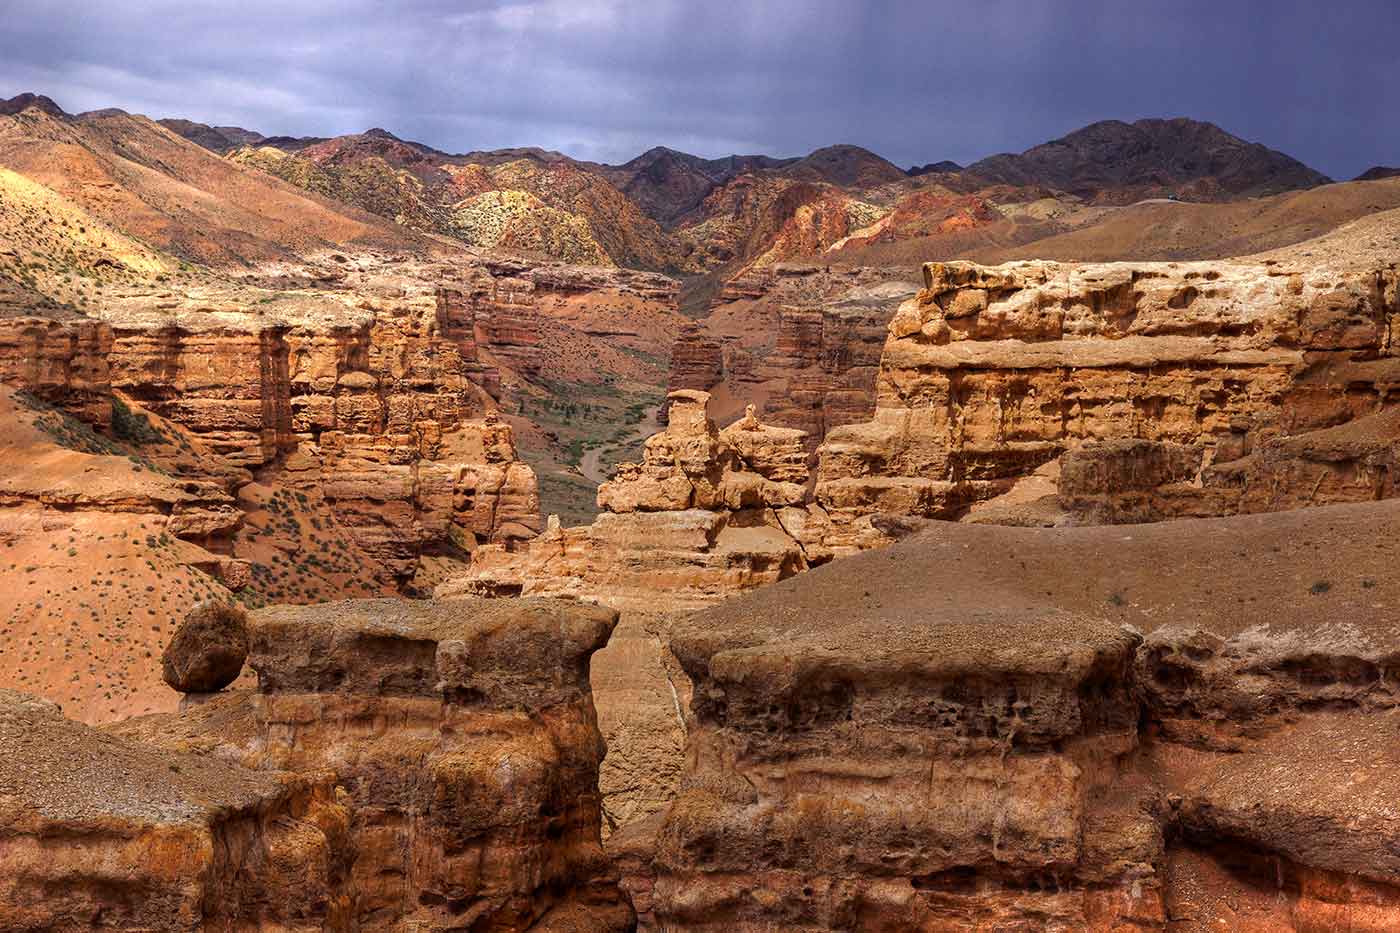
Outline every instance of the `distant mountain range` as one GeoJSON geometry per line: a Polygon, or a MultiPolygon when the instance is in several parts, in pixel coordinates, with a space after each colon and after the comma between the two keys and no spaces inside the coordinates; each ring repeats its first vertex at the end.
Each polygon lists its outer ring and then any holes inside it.
{"type": "MultiPolygon", "coordinates": [[[[224,163],[272,175],[303,190],[377,215],[415,232],[448,236],[485,248],[510,249],[584,263],[611,264],[686,274],[725,271],[802,258],[862,256],[900,242],[1011,245],[1072,230],[1094,209],[1120,207],[1152,199],[1223,203],[1328,184],[1329,178],[1283,153],[1240,139],[1210,123],[1181,118],[1099,122],[1018,154],[998,154],[964,166],[945,160],[904,170],[859,145],[833,145],[796,158],[738,154],[712,160],[658,146],[621,165],[596,164],[534,147],[451,154],[378,128],[339,137],[268,136],[249,129],[172,118],[144,123],[149,133],[168,132],[219,156],[224,163]]],[[[57,122],[91,123],[93,115],[70,116],[46,96],[26,93],[0,103],[0,115],[39,112],[57,122]]],[[[1396,170],[1378,167],[1362,177],[1382,178],[1396,170]]],[[[145,121],[116,111],[102,111],[103,116],[145,121]]]]}

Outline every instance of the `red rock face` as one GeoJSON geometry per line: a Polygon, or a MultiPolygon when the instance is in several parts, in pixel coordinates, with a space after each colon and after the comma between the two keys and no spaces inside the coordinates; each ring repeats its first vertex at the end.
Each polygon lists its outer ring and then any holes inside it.
{"type": "Polygon", "coordinates": [[[701,325],[691,324],[685,328],[673,346],[671,356],[669,391],[685,390],[708,391],[724,378],[724,359],[723,348],[718,341],[706,337],[701,325]]]}
{"type": "Polygon", "coordinates": [[[589,692],[588,657],[606,642],[617,613],[567,603],[382,600],[263,612],[252,617],[250,665],[258,672],[259,692],[206,695],[180,713],[130,720],[102,732],[64,720],[52,703],[0,690],[0,784],[10,805],[0,815],[0,925],[17,931],[102,925],[160,930],[270,928],[360,929],[629,930],[635,921],[600,849],[597,775],[603,749],[589,692]]]}
{"type": "Polygon", "coordinates": [[[681,333],[672,350],[671,389],[723,390],[728,397],[754,403],[766,422],[803,431],[813,452],[831,427],[867,420],[875,410],[875,381],[889,323],[899,302],[914,292],[913,287],[887,280],[891,274],[868,269],[833,270],[801,265],[783,265],[742,273],[727,281],[710,319],[681,333]]]}
{"type": "Polygon", "coordinates": [[[483,345],[512,369],[527,378],[538,376],[540,369],[539,351],[539,331],[532,312],[534,301],[535,283],[519,277],[507,275],[493,275],[480,285],[473,298],[478,310],[483,345]]]}
{"type": "Polygon", "coordinates": [[[102,322],[90,320],[61,321],[42,317],[15,317],[0,320],[0,380],[26,390],[45,400],[71,410],[85,421],[100,425],[109,423],[111,418],[109,360],[112,342],[112,330],[102,322]]]}
{"type": "Polygon", "coordinates": [[[535,601],[502,604],[462,600],[433,604],[380,601],[307,610],[266,610],[254,618],[250,664],[260,676],[254,716],[269,741],[255,756],[259,767],[316,772],[330,767],[350,792],[351,842],[357,853],[351,880],[356,914],[364,924],[421,923],[437,929],[472,922],[496,929],[524,929],[545,918],[576,914],[601,930],[626,929],[631,912],[610,880],[600,847],[597,772],[603,750],[588,689],[588,656],[605,644],[617,617],[607,610],[535,601]],[[387,733],[376,722],[396,723],[387,733]]]}
{"type": "MultiPolygon", "coordinates": [[[[267,320],[248,307],[231,306],[213,323],[200,313],[118,315],[114,321],[13,319],[4,322],[11,350],[0,363],[6,379],[64,405],[84,419],[100,425],[111,420],[113,389],[186,430],[230,469],[259,471],[267,483],[317,492],[364,549],[402,578],[410,577],[423,550],[450,542],[470,549],[479,541],[506,542],[531,535],[542,527],[534,474],[516,460],[507,425],[482,420],[495,405],[489,393],[501,391],[499,376],[477,356],[478,313],[492,311],[472,303],[462,288],[446,286],[431,294],[361,299],[361,310],[325,300],[296,317],[267,320]],[[465,461],[453,455],[458,448],[473,451],[465,461]]],[[[213,530],[184,523],[174,532],[206,544],[213,530]]]]}

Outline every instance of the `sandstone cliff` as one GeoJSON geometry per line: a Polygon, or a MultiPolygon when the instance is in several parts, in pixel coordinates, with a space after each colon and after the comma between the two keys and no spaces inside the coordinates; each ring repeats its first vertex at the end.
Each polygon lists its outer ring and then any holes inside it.
{"type": "MultiPolygon", "coordinates": [[[[1396,213],[1390,211],[1290,250],[1227,262],[1070,265],[1034,262],[984,268],[967,263],[927,264],[924,289],[893,318],[883,355],[874,420],[830,431],[821,451],[815,498],[839,527],[878,512],[955,519],[974,503],[999,496],[1038,467],[1063,455],[1059,501],[1074,521],[1139,521],[1187,515],[1216,515],[1388,497],[1393,420],[1387,412],[1393,366],[1391,326],[1397,311],[1396,213]]],[[[841,546],[859,546],[857,538],[838,531],[841,546]]]]}
{"type": "Polygon", "coordinates": [[[868,420],[875,410],[875,382],[888,325],[900,303],[917,290],[892,271],[856,268],[834,268],[789,263],[743,273],[727,280],[707,318],[680,333],[671,352],[670,389],[692,389],[712,393],[712,414],[723,420],[734,416],[751,402],[767,422],[804,431],[809,449],[814,450],[831,427],[868,420]]]}
{"type": "MultiPolygon", "coordinates": [[[[141,872],[118,865],[103,885],[88,860],[47,873],[42,862],[17,862],[20,891],[32,902],[42,890],[48,916],[105,917],[115,922],[145,922],[157,929],[181,928],[182,909],[194,925],[231,929],[288,916],[323,929],[629,930],[633,915],[612,877],[599,845],[598,765],[603,753],[589,690],[588,658],[607,641],[617,615],[606,610],[545,601],[491,602],[458,599],[433,603],[382,600],[263,610],[251,617],[249,665],[258,673],[258,691],[195,696],[181,713],[141,718],[112,726],[99,740],[181,768],[186,760],[257,786],[309,786],[324,795],[330,826],[319,832],[305,802],[290,821],[269,803],[256,811],[267,824],[282,826],[283,840],[254,827],[237,838],[254,853],[244,862],[204,869],[204,890],[189,882],[201,872],[199,862],[165,868],[190,887],[191,905],[129,897],[161,865],[141,838],[117,844],[75,829],[75,842],[91,853],[123,852],[149,861],[141,872]],[[219,898],[217,886],[237,883],[248,903],[219,898]],[[60,876],[74,881],[66,895],[52,887],[60,876]]],[[[31,746],[21,743],[5,756],[22,776],[38,763],[31,746]]],[[[159,835],[176,817],[157,810],[148,816],[159,835]]],[[[69,793],[91,792],[81,780],[53,777],[69,793]]],[[[20,824],[21,839],[59,830],[20,824]]],[[[178,776],[153,783],[175,795],[182,786],[178,776]]],[[[23,801],[43,792],[42,786],[22,782],[23,801]]],[[[30,727],[11,740],[25,743],[40,739],[30,727]]]]}
{"type": "Polygon", "coordinates": [[[10,690],[0,690],[0,789],[6,803],[0,815],[5,844],[0,849],[0,926],[13,931],[74,930],[103,926],[147,930],[353,929],[354,916],[347,886],[353,855],[348,849],[350,815],[328,773],[255,772],[203,754],[178,753],[110,735],[65,719],[56,704],[10,690]]]}
{"type": "Polygon", "coordinates": [[[672,797],[686,728],[683,707],[690,689],[663,640],[668,613],[704,606],[732,594],[778,581],[808,568],[808,558],[799,539],[808,479],[802,432],[763,425],[750,413],[721,432],[706,413],[707,394],[680,390],[670,394],[670,422],[666,430],[647,439],[642,463],[623,463],[596,496],[602,512],[590,525],[562,528],[553,516],[544,532],[514,553],[498,545],[483,545],[474,552],[470,571],[437,587],[438,596],[467,593],[502,597],[544,595],[569,597],[621,609],[624,615],[611,644],[594,658],[593,671],[600,724],[610,747],[600,779],[608,831],[652,814],[672,797]]]}
{"type": "Polygon", "coordinates": [[[528,534],[540,527],[534,477],[522,463],[515,466],[508,426],[481,421],[495,407],[487,392],[493,378],[477,356],[474,317],[445,291],[397,300],[365,300],[358,308],[327,298],[273,293],[260,303],[210,293],[113,300],[92,318],[68,321],[18,317],[1,322],[5,379],[100,425],[110,420],[112,391],[180,426],[229,466],[257,472],[266,482],[318,490],[342,524],[355,529],[364,547],[401,576],[411,575],[418,554],[434,541],[446,541],[453,524],[472,539],[497,540],[528,534]],[[479,451],[475,463],[451,460],[452,447],[479,451]]]}
{"type": "Polygon", "coordinates": [[[642,464],[622,463],[613,478],[598,489],[598,504],[603,511],[591,525],[563,529],[553,520],[543,533],[515,552],[492,544],[476,549],[469,574],[439,589],[439,594],[464,593],[585,597],[619,607],[648,609],[660,595],[668,608],[700,605],[738,591],[782,579],[807,568],[803,550],[784,527],[784,514],[804,501],[808,476],[801,432],[761,425],[751,414],[720,432],[707,414],[705,392],[671,392],[669,427],[647,440],[642,464]]]}
{"type": "Polygon", "coordinates": [[[626,828],[611,840],[644,923],[667,929],[1297,929],[1385,929],[1400,921],[1400,880],[1388,841],[1394,833],[1394,691],[1387,684],[1397,645],[1388,568],[1399,506],[1386,502],[1133,528],[1025,529],[949,525],[889,549],[844,560],[675,622],[669,643],[695,687],[681,793],[662,817],[626,828]],[[1270,555],[1251,572],[1219,579],[1246,551],[1270,555]]]}

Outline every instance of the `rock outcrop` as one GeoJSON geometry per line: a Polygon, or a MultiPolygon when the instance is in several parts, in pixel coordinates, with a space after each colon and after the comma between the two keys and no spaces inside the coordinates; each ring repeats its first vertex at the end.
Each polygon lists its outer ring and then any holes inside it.
{"type": "Polygon", "coordinates": [[[947,525],[887,550],[853,557],[679,620],[669,628],[670,646],[695,685],[681,794],[660,817],[625,829],[611,840],[644,921],[664,929],[965,929],[969,928],[1188,929],[1384,929],[1400,921],[1400,880],[1391,849],[1395,820],[1393,691],[1387,673],[1399,645],[1387,572],[1400,503],[1385,502],[1135,528],[1026,529],[947,525]],[[1246,549],[1270,553],[1267,572],[1236,578],[1220,593],[1217,575],[1246,549]]]}
{"type": "Polygon", "coordinates": [[[111,421],[109,358],[112,341],[112,331],[101,322],[75,316],[44,316],[17,314],[13,316],[0,316],[0,373],[7,383],[24,388],[40,398],[69,410],[88,423],[103,425],[111,421]]]}
{"type": "Polygon", "coordinates": [[[589,691],[589,656],[606,643],[618,616],[609,610],[559,602],[454,600],[432,602],[380,600],[265,609],[252,615],[250,665],[258,675],[257,693],[222,693],[175,714],[138,718],[108,728],[121,739],[163,749],[178,763],[190,752],[250,779],[317,780],[330,789],[341,823],[334,853],[340,862],[338,929],[630,929],[633,912],[617,888],[599,843],[598,766],[604,752],[589,691]]]}
{"type": "Polygon", "coordinates": [[[707,393],[679,390],[669,395],[670,419],[667,429],[647,439],[643,463],[621,463],[612,479],[598,489],[598,505],[603,511],[591,525],[563,528],[554,523],[515,553],[491,544],[476,549],[469,575],[439,587],[439,594],[466,593],[585,597],[623,608],[651,609],[659,595],[669,607],[694,606],[790,576],[808,566],[803,550],[784,525],[806,498],[806,454],[800,431],[761,425],[752,413],[720,432],[706,413],[707,393]]]}
{"type": "Polygon", "coordinates": [[[1386,248],[1400,219],[1391,211],[1288,251],[1225,262],[1076,265],[1036,262],[984,267],[962,262],[925,265],[925,288],[893,317],[883,355],[874,420],[830,431],[820,454],[815,497],[837,528],[837,546],[862,546],[853,523],[876,512],[955,519],[974,503],[1001,495],[1041,465],[1065,455],[1059,495],[1070,521],[1132,521],[1270,510],[1388,496],[1396,424],[1388,412],[1395,371],[1390,323],[1400,310],[1396,254],[1386,248]]]}
{"type": "Polygon", "coordinates": [[[708,319],[681,332],[672,348],[670,389],[701,390],[732,400],[752,400],[764,420],[775,425],[804,430],[809,450],[814,450],[832,427],[868,420],[875,413],[876,379],[889,323],[900,303],[918,290],[889,270],[829,268],[788,263],[741,272],[726,282],[708,319]]]}
{"type": "Polygon", "coordinates": [[[613,478],[598,489],[598,504],[603,510],[590,525],[564,528],[554,518],[543,533],[512,553],[498,544],[477,547],[468,573],[439,585],[438,596],[465,593],[498,596],[564,596],[614,607],[624,613],[613,642],[594,658],[593,672],[600,722],[610,747],[600,781],[608,832],[657,812],[673,795],[686,726],[683,708],[690,686],[663,642],[667,613],[692,609],[793,575],[809,567],[808,553],[799,537],[807,533],[807,454],[801,431],[762,425],[752,413],[721,431],[706,414],[707,394],[679,390],[670,394],[670,424],[646,442],[643,462],[620,464],[613,478]]]}
{"type": "Polygon", "coordinates": [[[210,755],[161,749],[66,720],[55,703],[0,688],[0,844],[0,928],[16,931],[73,930],[97,927],[158,930],[354,929],[351,890],[350,814],[328,773],[255,772],[210,755]]]}
{"type": "MultiPolygon", "coordinates": [[[[328,297],[269,292],[263,304],[244,296],[193,293],[156,302],[135,294],[109,302],[97,319],[0,319],[0,377],[103,427],[111,421],[114,392],[180,427],[231,468],[258,472],[267,482],[319,492],[340,523],[352,530],[365,550],[402,578],[411,577],[420,555],[432,547],[526,538],[542,527],[534,472],[515,456],[509,425],[492,420],[500,376],[478,356],[478,310],[487,319],[486,344],[502,340],[500,314],[480,295],[472,303],[460,289],[419,284],[416,290],[367,289],[355,305],[328,297]]],[[[233,496],[240,478],[230,473],[224,493],[233,496]]],[[[195,539],[208,530],[192,527],[176,532],[195,539]]]]}

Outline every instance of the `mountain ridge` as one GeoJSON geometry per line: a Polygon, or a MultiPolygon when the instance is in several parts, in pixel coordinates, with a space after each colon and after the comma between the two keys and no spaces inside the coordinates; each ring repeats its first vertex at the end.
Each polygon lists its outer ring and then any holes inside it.
{"type": "MultiPolygon", "coordinates": [[[[535,146],[450,153],[379,127],[337,136],[267,136],[253,130],[168,117],[153,124],[224,159],[424,234],[450,237],[485,248],[512,243],[569,262],[591,262],[679,274],[737,274],[747,268],[902,242],[993,243],[1012,246],[1098,222],[1100,210],[1158,198],[1197,202],[1226,202],[1315,187],[1331,180],[1286,154],[1232,135],[1214,124],[1187,118],[1099,121],[1018,154],[996,154],[963,167],[947,160],[903,169],[868,149],[847,142],[823,147],[801,157],[734,154],[711,159],[659,145],[617,165],[587,161],[535,146]]],[[[5,110],[42,111],[50,120],[77,124],[138,119],[117,110],[70,116],[49,98],[31,92],[0,104],[5,110]]]]}

